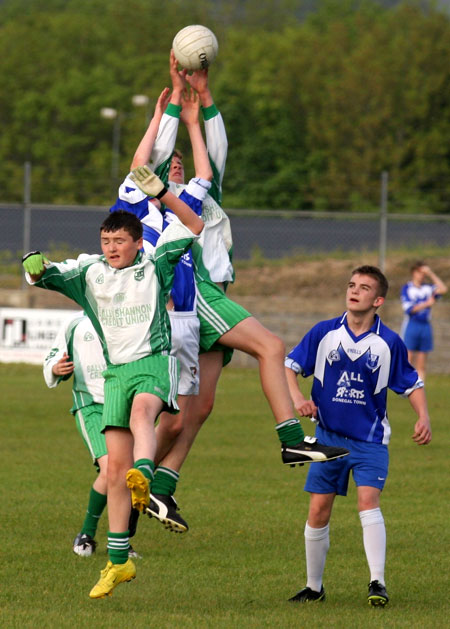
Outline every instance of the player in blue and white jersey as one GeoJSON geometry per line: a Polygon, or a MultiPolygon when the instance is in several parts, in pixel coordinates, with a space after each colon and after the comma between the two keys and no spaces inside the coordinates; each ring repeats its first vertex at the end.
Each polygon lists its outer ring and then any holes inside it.
{"type": "Polygon", "coordinates": [[[417,370],[421,378],[425,380],[427,355],[433,348],[433,338],[431,320],[431,310],[437,299],[447,292],[447,287],[441,279],[422,260],[412,265],[411,269],[412,279],[401,288],[401,300],[404,316],[401,333],[403,339],[408,350],[408,359],[417,370]],[[427,277],[431,280],[431,284],[424,281],[427,277]]]}
{"type": "Polygon", "coordinates": [[[325,596],[322,580],[329,543],[329,523],[335,496],[347,494],[349,475],[351,471],[357,488],[359,514],[363,532],[363,541],[370,572],[370,579],[368,599],[371,605],[385,605],[388,601],[384,576],[386,541],[385,526],[379,500],[388,474],[388,445],[391,431],[386,405],[388,388],[407,398],[418,417],[412,438],[419,445],[429,444],[431,437],[431,429],[423,382],[408,361],[406,348],[399,335],[383,324],[375,311],[384,303],[388,288],[387,280],[377,267],[361,266],[354,270],[348,285],[346,296],[347,311],[339,317],[316,324],[289,354],[285,362],[287,377],[294,405],[301,416],[313,416],[317,422],[316,436],[324,444],[347,447],[350,451],[349,456],[329,463],[325,466],[311,465],[304,488],[310,493],[310,505],[305,531],[307,574],[307,586],[289,600],[296,602],[321,601],[325,596]],[[314,376],[310,400],[306,399],[299,389],[297,377],[300,373],[303,377],[314,376]]]}

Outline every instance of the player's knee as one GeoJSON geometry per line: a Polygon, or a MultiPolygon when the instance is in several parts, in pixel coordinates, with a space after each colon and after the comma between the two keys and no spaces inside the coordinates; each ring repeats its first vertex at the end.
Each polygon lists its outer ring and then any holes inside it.
{"type": "Polygon", "coordinates": [[[97,477],[97,481],[101,482],[106,484],[108,475],[107,466],[103,466],[105,467],[100,467],[97,477]]]}
{"type": "Polygon", "coordinates": [[[181,433],[183,426],[183,419],[181,414],[179,414],[174,416],[173,420],[169,423],[168,421],[163,429],[165,433],[167,438],[172,441],[181,433]]]}
{"type": "Polygon", "coordinates": [[[114,459],[113,457],[109,457],[107,469],[107,479],[108,485],[110,484],[115,485],[120,482],[124,479],[129,466],[123,461],[118,459],[114,459]]]}
{"type": "Polygon", "coordinates": [[[331,509],[330,505],[320,502],[311,501],[308,514],[308,524],[313,528],[322,528],[326,526],[329,522],[331,514],[331,509]]]}
{"type": "Polygon", "coordinates": [[[201,400],[201,404],[199,405],[196,420],[200,425],[204,423],[211,413],[213,409],[215,399],[214,395],[208,395],[201,400]]]}
{"type": "Polygon", "coordinates": [[[272,360],[280,360],[284,362],[284,359],[286,354],[286,350],[284,342],[276,335],[270,332],[265,335],[264,342],[262,348],[262,352],[264,357],[272,360]]]}

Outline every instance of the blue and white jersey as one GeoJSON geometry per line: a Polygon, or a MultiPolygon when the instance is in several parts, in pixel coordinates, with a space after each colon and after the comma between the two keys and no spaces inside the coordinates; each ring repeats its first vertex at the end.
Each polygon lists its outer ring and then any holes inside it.
{"type": "Polygon", "coordinates": [[[363,441],[388,444],[391,432],[387,414],[387,388],[407,398],[414,389],[423,387],[423,383],[407,360],[407,350],[399,335],[383,324],[377,315],[370,330],[356,338],[347,325],[347,312],[343,316],[316,324],[289,354],[285,361],[285,366],[306,377],[314,374],[311,396],[318,409],[317,423],[325,429],[347,437],[363,441]]]}
{"type": "MultiPolygon", "coordinates": [[[[435,285],[423,284],[420,286],[416,286],[411,280],[401,288],[401,301],[406,323],[410,320],[413,320],[419,322],[429,322],[431,318],[431,308],[426,308],[414,313],[410,313],[413,307],[428,300],[435,292],[437,288],[435,285]]],[[[436,298],[441,297],[436,294],[436,298]]]]}
{"type": "MultiPolygon", "coordinates": [[[[163,230],[172,222],[179,222],[178,218],[167,207],[163,214],[136,185],[128,175],[120,186],[118,199],[109,211],[125,210],[135,214],[140,220],[143,227],[144,249],[145,253],[153,253],[157,242],[163,230]]],[[[194,273],[194,267],[191,249],[181,257],[175,269],[174,283],[171,294],[175,310],[183,312],[196,312],[196,287],[194,273]]],[[[179,196],[194,211],[200,216],[202,212],[202,201],[211,183],[204,180],[192,179],[179,196]]]]}

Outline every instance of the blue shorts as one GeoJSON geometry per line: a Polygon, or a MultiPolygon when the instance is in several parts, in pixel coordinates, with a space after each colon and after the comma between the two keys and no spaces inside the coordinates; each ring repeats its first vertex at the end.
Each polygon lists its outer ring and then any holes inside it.
{"type": "Polygon", "coordinates": [[[350,452],[349,456],[323,463],[314,463],[310,465],[304,489],[309,492],[321,494],[333,493],[343,496],[347,495],[349,476],[351,470],[356,487],[369,486],[383,490],[388,473],[389,459],[388,447],[383,444],[361,441],[345,437],[317,427],[316,436],[321,444],[347,448],[350,452]]]}
{"type": "Polygon", "coordinates": [[[404,342],[408,350],[412,351],[429,352],[433,350],[433,344],[432,325],[427,321],[422,322],[410,318],[405,328],[404,335],[404,342]]]}

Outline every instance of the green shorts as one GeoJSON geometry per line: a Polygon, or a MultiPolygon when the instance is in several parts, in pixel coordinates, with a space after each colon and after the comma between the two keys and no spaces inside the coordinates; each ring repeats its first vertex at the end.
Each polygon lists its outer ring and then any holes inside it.
{"type": "Polygon", "coordinates": [[[220,288],[214,284],[208,281],[202,281],[197,284],[198,292],[197,312],[200,322],[200,352],[206,352],[214,350],[224,351],[224,366],[230,361],[233,353],[233,349],[223,345],[218,342],[221,336],[230,330],[241,321],[252,316],[248,311],[234,301],[230,300],[220,288]]]}
{"type": "Polygon", "coordinates": [[[95,465],[99,458],[107,454],[105,439],[102,429],[103,404],[94,403],[79,409],[75,413],[75,417],[77,428],[90,454],[95,465]]]}
{"type": "Polygon", "coordinates": [[[135,396],[140,393],[148,393],[158,396],[164,403],[163,409],[172,413],[177,413],[179,409],[176,402],[179,377],[179,363],[175,356],[156,354],[126,364],[109,366],[103,374],[105,381],[104,389],[105,397],[103,416],[103,432],[108,427],[114,427],[129,428],[129,421],[132,404],[135,396]]]}

